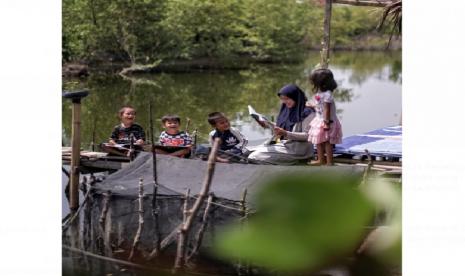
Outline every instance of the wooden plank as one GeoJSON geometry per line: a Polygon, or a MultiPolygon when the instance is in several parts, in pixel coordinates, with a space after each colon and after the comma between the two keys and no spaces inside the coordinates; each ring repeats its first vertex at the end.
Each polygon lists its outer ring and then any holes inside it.
{"type": "Polygon", "coordinates": [[[393,2],[391,1],[386,1],[366,0],[333,0],[333,3],[338,4],[344,4],[356,6],[360,6],[377,7],[384,7],[393,2]]]}
{"type": "MultiPolygon", "coordinates": [[[[334,163],[358,164],[356,163],[367,164],[368,164],[368,160],[358,160],[346,158],[336,157],[332,159],[336,162],[334,163]]],[[[398,162],[382,161],[373,161],[373,164],[378,165],[385,165],[389,166],[400,167],[402,166],[402,162],[398,162]]]]}
{"type": "Polygon", "coordinates": [[[129,163],[123,162],[112,161],[102,160],[82,160],[81,162],[81,166],[90,168],[101,169],[118,170],[122,168],[128,164],[129,163]]]}

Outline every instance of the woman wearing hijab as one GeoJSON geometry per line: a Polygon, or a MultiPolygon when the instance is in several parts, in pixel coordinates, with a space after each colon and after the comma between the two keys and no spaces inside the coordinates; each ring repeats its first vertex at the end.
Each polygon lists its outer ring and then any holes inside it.
{"type": "Polygon", "coordinates": [[[279,137],[279,142],[273,144],[269,142],[257,147],[248,157],[251,161],[264,161],[268,163],[283,165],[291,165],[297,163],[301,160],[305,161],[313,156],[313,145],[308,141],[308,132],[311,122],[315,115],[312,109],[305,106],[307,98],[302,90],[297,86],[293,84],[289,84],[281,88],[277,95],[281,101],[281,107],[274,130],[275,136],[279,137]]]}

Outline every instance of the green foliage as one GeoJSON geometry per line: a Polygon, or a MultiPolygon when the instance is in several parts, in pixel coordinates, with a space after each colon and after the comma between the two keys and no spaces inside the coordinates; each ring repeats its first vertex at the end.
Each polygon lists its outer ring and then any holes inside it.
{"type": "MultiPolygon", "coordinates": [[[[305,52],[304,47],[318,47],[322,37],[323,9],[312,2],[288,0],[137,0],[115,1],[93,0],[63,0],[63,60],[86,60],[93,61],[102,60],[106,61],[117,60],[129,61],[133,64],[137,63],[146,64],[159,60],[211,58],[223,61],[245,56],[267,61],[294,60],[298,58],[298,53],[305,52]]],[[[335,5],[332,20],[332,34],[333,46],[350,45],[361,36],[373,32],[376,27],[378,15],[369,8],[351,7],[335,5]]]]}
{"type": "Polygon", "coordinates": [[[296,176],[287,175],[271,181],[256,197],[257,214],[250,218],[246,227],[236,227],[229,231],[225,231],[218,239],[217,253],[228,258],[236,258],[248,260],[254,264],[272,269],[287,271],[304,270],[312,270],[325,263],[330,259],[340,257],[354,250],[364,234],[364,227],[368,224],[374,213],[374,206],[365,196],[356,189],[356,185],[361,182],[359,177],[320,172],[311,174],[296,176]]]}
{"type": "Polygon", "coordinates": [[[100,58],[110,58],[129,59],[132,63],[139,59],[147,60],[156,48],[161,42],[161,36],[159,36],[159,22],[164,1],[149,0],[115,1],[91,0],[63,0],[63,34],[67,42],[64,46],[68,52],[71,52],[73,58],[94,60],[100,58]]]}
{"type": "Polygon", "coordinates": [[[379,14],[377,15],[379,9],[376,9],[364,7],[350,7],[345,5],[343,6],[334,6],[332,17],[331,28],[332,26],[331,33],[333,46],[346,45],[353,43],[355,38],[363,34],[372,33],[375,31],[379,14]]]}

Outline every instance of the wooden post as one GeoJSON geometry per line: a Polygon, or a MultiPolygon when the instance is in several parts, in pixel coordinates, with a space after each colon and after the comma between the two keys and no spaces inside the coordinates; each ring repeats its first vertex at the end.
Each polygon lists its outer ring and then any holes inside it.
{"type": "Polygon", "coordinates": [[[153,129],[152,105],[150,101],[149,106],[149,114],[150,134],[152,138],[151,143],[152,161],[153,171],[152,169],[153,181],[152,206],[152,215],[154,219],[155,227],[154,231],[155,241],[155,246],[151,254],[150,253],[150,258],[157,257],[160,252],[160,243],[161,237],[159,227],[159,209],[157,203],[157,194],[158,190],[157,175],[157,169],[155,145],[155,141],[153,129]]]}
{"type": "Polygon", "coordinates": [[[325,0],[325,10],[324,25],[324,29],[323,42],[322,40],[323,47],[321,53],[321,59],[320,63],[322,68],[328,68],[329,59],[330,57],[329,53],[330,49],[330,28],[331,22],[332,4],[332,0],[325,0]]]}
{"type": "Polygon", "coordinates": [[[112,194],[110,190],[109,190],[103,194],[104,199],[102,205],[103,205],[101,213],[99,219],[99,234],[98,241],[100,241],[101,242],[97,244],[99,250],[101,254],[105,254],[106,249],[111,247],[105,243],[109,241],[107,240],[106,239],[107,235],[106,234],[107,231],[106,226],[106,220],[112,194]]]}
{"type": "Polygon", "coordinates": [[[143,215],[144,212],[143,207],[143,180],[141,177],[139,180],[139,199],[138,203],[139,222],[138,227],[130,253],[128,260],[128,261],[132,261],[134,257],[135,251],[137,250],[137,246],[139,245],[141,234],[144,222],[143,215]]]}
{"type": "Polygon", "coordinates": [[[76,211],[78,207],[79,203],[79,189],[78,191],[79,183],[79,178],[80,148],[80,118],[81,110],[80,101],[73,101],[72,114],[72,119],[73,123],[72,128],[72,147],[71,166],[70,189],[70,208],[72,212],[76,211]]]}
{"type": "Polygon", "coordinates": [[[206,227],[208,223],[208,216],[211,204],[213,200],[213,196],[211,193],[208,198],[207,202],[202,219],[202,223],[197,233],[196,243],[195,244],[191,252],[186,259],[186,264],[190,259],[196,255],[202,243],[203,238],[206,227]]]}
{"type": "Polygon", "coordinates": [[[80,128],[81,120],[80,122],[81,108],[81,99],[87,96],[89,92],[86,90],[81,91],[67,92],[63,93],[63,97],[67,98],[72,100],[72,123],[73,121],[72,130],[72,142],[71,140],[72,148],[71,162],[70,185],[70,208],[71,212],[75,212],[77,210],[79,203],[79,173],[80,151],[80,128]]]}
{"type": "Polygon", "coordinates": [[[183,230],[185,223],[186,225],[188,214],[188,203],[189,199],[190,189],[187,189],[185,194],[183,208],[183,219],[182,226],[178,231],[178,235],[177,252],[173,272],[176,273],[178,269],[182,269],[184,267],[185,257],[185,249],[187,237],[187,233],[183,230]]]}
{"type": "Polygon", "coordinates": [[[193,206],[187,213],[186,219],[178,233],[178,249],[174,266],[173,271],[175,274],[179,269],[183,269],[185,264],[185,250],[184,243],[192,224],[192,222],[208,194],[211,184],[215,168],[215,163],[221,139],[219,138],[215,138],[208,160],[207,165],[207,171],[206,176],[202,185],[202,188],[193,206]]]}

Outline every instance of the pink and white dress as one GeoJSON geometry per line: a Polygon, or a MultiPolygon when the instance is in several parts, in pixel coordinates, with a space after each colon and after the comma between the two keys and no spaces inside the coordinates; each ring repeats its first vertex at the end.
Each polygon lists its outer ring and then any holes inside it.
{"type": "Polygon", "coordinates": [[[312,103],[315,105],[316,115],[314,119],[310,122],[309,136],[308,141],[314,144],[318,144],[329,141],[331,145],[332,144],[338,144],[342,143],[342,128],[340,123],[336,115],[336,108],[334,100],[331,91],[319,92],[312,98],[312,103]],[[324,103],[330,103],[330,119],[333,122],[329,124],[330,128],[329,130],[323,129],[324,125],[324,109],[325,107],[324,103]]]}

